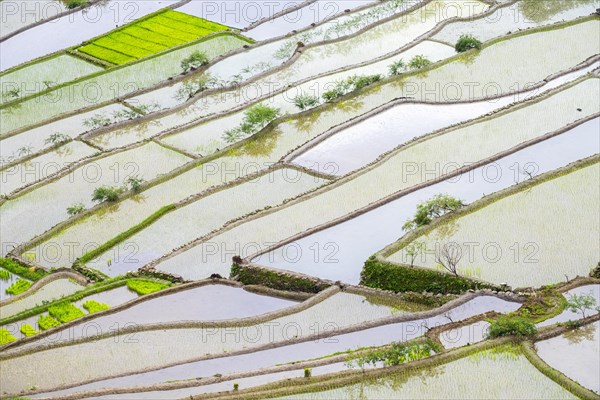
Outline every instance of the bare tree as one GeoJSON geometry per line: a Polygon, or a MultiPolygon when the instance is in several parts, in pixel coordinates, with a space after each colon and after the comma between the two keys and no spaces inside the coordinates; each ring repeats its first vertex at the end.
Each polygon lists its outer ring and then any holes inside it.
{"type": "Polygon", "coordinates": [[[458,276],[457,269],[458,264],[462,257],[462,249],[459,244],[453,242],[451,243],[444,244],[438,252],[436,252],[436,262],[449,272],[457,276],[458,276]]]}

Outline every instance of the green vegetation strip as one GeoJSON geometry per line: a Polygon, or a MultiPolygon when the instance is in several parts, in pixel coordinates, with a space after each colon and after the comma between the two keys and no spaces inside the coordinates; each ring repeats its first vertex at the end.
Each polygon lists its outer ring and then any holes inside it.
{"type": "Polygon", "coordinates": [[[0,267],[12,273],[20,276],[24,278],[29,280],[36,281],[42,278],[48,274],[46,271],[40,268],[25,266],[11,259],[5,258],[0,258],[0,267]]]}
{"type": "Polygon", "coordinates": [[[273,289],[296,292],[314,293],[318,293],[332,285],[317,279],[305,278],[287,273],[271,270],[264,268],[248,265],[241,265],[235,262],[231,268],[230,277],[237,277],[237,280],[246,285],[262,285],[273,289]]]}
{"type": "Polygon", "coordinates": [[[94,259],[110,249],[124,241],[153,223],[167,213],[176,209],[176,204],[171,204],[161,208],[138,224],[133,226],[132,227],[116,236],[98,247],[82,255],[76,262],[76,264],[84,264],[94,259]]]}
{"type": "Polygon", "coordinates": [[[400,265],[378,260],[375,256],[371,256],[365,263],[362,271],[360,284],[369,287],[396,292],[424,292],[446,294],[448,293],[459,294],[469,290],[475,290],[487,288],[494,288],[494,286],[473,280],[465,277],[455,276],[439,271],[405,265],[400,265]]]}
{"type": "Polygon", "coordinates": [[[170,284],[155,281],[138,279],[132,279],[127,281],[127,286],[130,290],[134,291],[140,295],[144,295],[156,292],[170,287],[170,284]]]}
{"type": "Polygon", "coordinates": [[[76,49],[77,51],[116,65],[120,65],[158,53],[172,47],[198,39],[216,32],[228,30],[226,26],[173,10],[168,9],[133,22],[84,44],[76,49]]]}

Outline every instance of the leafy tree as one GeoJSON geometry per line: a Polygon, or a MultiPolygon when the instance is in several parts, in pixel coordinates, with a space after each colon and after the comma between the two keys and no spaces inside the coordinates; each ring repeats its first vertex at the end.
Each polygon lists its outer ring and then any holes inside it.
{"type": "Polygon", "coordinates": [[[400,59],[390,64],[388,68],[390,75],[398,75],[405,71],[407,66],[403,59],[400,59]]]}
{"type": "Polygon", "coordinates": [[[82,213],[84,210],[85,212],[85,205],[82,203],[75,203],[67,208],[67,211],[68,215],[73,216],[82,213]]]}
{"type": "Polygon", "coordinates": [[[424,56],[422,55],[415,55],[409,62],[408,66],[412,69],[420,69],[425,67],[431,64],[431,61],[424,56]]]}
{"type": "Polygon", "coordinates": [[[45,145],[56,145],[63,144],[70,141],[71,139],[70,137],[66,135],[59,132],[55,132],[48,137],[44,140],[45,145]]]}
{"type": "Polygon", "coordinates": [[[117,200],[119,196],[123,191],[123,188],[110,186],[102,186],[95,189],[93,193],[92,200],[98,202],[102,202],[106,201],[113,202],[117,200]]]}
{"type": "Polygon", "coordinates": [[[525,318],[512,316],[500,316],[494,321],[490,325],[488,333],[488,338],[495,338],[503,336],[510,336],[514,335],[519,336],[533,336],[537,331],[536,326],[531,322],[525,318]]]}
{"type": "Polygon", "coordinates": [[[460,53],[472,49],[481,49],[482,43],[472,35],[465,34],[460,36],[455,46],[455,50],[460,53]]]}
{"type": "Polygon", "coordinates": [[[183,72],[187,72],[192,69],[195,69],[203,65],[208,64],[209,60],[207,55],[203,52],[199,51],[195,51],[181,61],[181,67],[183,72]]]}
{"type": "Polygon", "coordinates": [[[304,110],[316,106],[319,102],[318,98],[315,96],[308,94],[304,94],[304,93],[299,95],[294,98],[294,102],[295,106],[299,108],[300,110],[304,110]]]}
{"type": "Polygon", "coordinates": [[[567,304],[566,308],[573,312],[581,314],[585,319],[587,310],[593,310],[596,305],[596,300],[592,292],[588,293],[579,295],[575,294],[570,295],[567,300],[567,304]]]}
{"type": "Polygon", "coordinates": [[[453,212],[464,205],[462,201],[455,198],[449,195],[443,194],[438,194],[429,200],[419,204],[415,216],[403,225],[403,230],[409,230],[429,224],[433,218],[441,216],[449,212],[453,212]]]}

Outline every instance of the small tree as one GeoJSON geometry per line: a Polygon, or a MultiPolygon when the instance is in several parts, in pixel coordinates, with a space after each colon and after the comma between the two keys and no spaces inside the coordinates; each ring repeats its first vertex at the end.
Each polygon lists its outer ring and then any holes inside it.
{"type": "Polygon", "coordinates": [[[110,186],[102,186],[95,189],[93,193],[92,200],[96,202],[102,202],[106,201],[113,202],[117,200],[119,196],[123,191],[123,188],[110,186]]]}
{"type": "Polygon", "coordinates": [[[414,268],[414,263],[417,257],[422,254],[426,250],[426,246],[425,242],[417,240],[417,241],[412,242],[408,245],[405,248],[405,253],[410,259],[410,266],[414,268]]]}
{"type": "Polygon", "coordinates": [[[581,314],[583,318],[586,318],[586,311],[595,309],[596,304],[596,300],[592,292],[588,293],[579,295],[575,294],[570,295],[567,300],[567,304],[566,308],[573,312],[581,314]]]}
{"type": "Polygon", "coordinates": [[[477,39],[473,36],[468,34],[462,34],[458,40],[455,46],[455,50],[460,53],[460,52],[464,52],[471,49],[481,49],[482,43],[477,39]]]}
{"type": "Polygon", "coordinates": [[[304,368],[304,377],[306,378],[310,378],[312,374],[312,372],[310,368],[304,368]]]}
{"type": "Polygon", "coordinates": [[[417,207],[417,211],[414,217],[406,222],[403,226],[403,230],[409,230],[429,224],[432,220],[432,218],[439,217],[449,212],[453,212],[464,205],[462,201],[446,194],[438,194],[426,202],[420,203],[417,207]]]}
{"type": "Polygon", "coordinates": [[[85,212],[85,205],[82,203],[75,203],[67,208],[67,211],[68,215],[73,216],[82,213],[84,210],[85,212]]]}
{"type": "Polygon", "coordinates": [[[447,243],[442,246],[440,250],[436,254],[436,263],[441,266],[449,272],[458,277],[457,267],[462,257],[462,248],[456,243],[447,243]]]}
{"type": "Polygon", "coordinates": [[[431,64],[431,61],[424,56],[422,55],[416,55],[410,60],[408,66],[412,69],[420,69],[425,67],[431,64]]]}
{"type": "Polygon", "coordinates": [[[406,64],[403,59],[400,59],[390,64],[388,68],[390,75],[398,75],[405,71],[406,69],[406,64]]]}
{"type": "Polygon", "coordinates": [[[316,106],[319,102],[318,98],[315,96],[308,94],[300,94],[294,98],[294,102],[295,106],[302,110],[316,106]]]}
{"type": "Polygon", "coordinates": [[[181,67],[183,72],[187,72],[192,69],[195,69],[203,65],[208,64],[209,60],[207,55],[203,52],[199,51],[195,51],[181,61],[181,67]]]}

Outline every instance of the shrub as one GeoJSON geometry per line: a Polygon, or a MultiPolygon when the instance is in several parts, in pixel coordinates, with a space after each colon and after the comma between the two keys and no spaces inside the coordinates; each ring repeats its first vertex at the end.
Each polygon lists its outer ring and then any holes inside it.
{"type": "Polygon", "coordinates": [[[141,189],[141,185],[144,181],[144,179],[138,176],[131,176],[133,177],[128,177],[125,183],[133,192],[138,193],[141,189]]]}
{"type": "Polygon", "coordinates": [[[505,336],[510,336],[514,335],[519,336],[532,336],[538,331],[535,325],[527,319],[522,317],[508,316],[501,316],[491,323],[488,334],[488,338],[495,338],[505,336]]]}
{"type": "Polygon", "coordinates": [[[65,6],[69,9],[73,9],[82,6],[84,6],[88,4],[88,0],[64,0],[65,6]]]}
{"type": "Polygon", "coordinates": [[[482,42],[477,39],[471,35],[465,34],[466,35],[461,35],[457,42],[455,46],[455,50],[460,53],[460,52],[464,52],[471,49],[481,49],[482,42]]]}
{"type": "Polygon", "coordinates": [[[55,132],[48,137],[44,140],[45,145],[56,145],[63,144],[70,141],[71,139],[70,137],[64,134],[57,132],[55,132]]]}
{"type": "Polygon", "coordinates": [[[403,230],[409,230],[429,224],[434,217],[440,217],[445,214],[456,210],[464,205],[462,201],[446,194],[438,194],[426,201],[417,205],[417,210],[413,218],[405,222],[403,226],[403,230]]]}
{"type": "Polygon", "coordinates": [[[279,109],[262,104],[257,104],[246,111],[242,122],[239,127],[226,131],[222,138],[228,143],[232,143],[244,137],[246,137],[256,133],[270,122],[278,117],[280,111],[279,109]]]}
{"type": "Polygon", "coordinates": [[[234,383],[233,385],[233,389],[234,391],[238,391],[239,389],[239,385],[238,383],[234,383]]]}
{"type": "Polygon", "coordinates": [[[425,67],[431,64],[431,61],[424,56],[422,55],[416,55],[410,60],[408,66],[412,69],[420,69],[425,67]]]}
{"type": "Polygon", "coordinates": [[[344,80],[335,82],[334,87],[331,89],[324,92],[322,98],[327,102],[331,102],[344,95],[364,88],[382,79],[380,74],[374,75],[354,75],[349,77],[344,80]]]}
{"type": "Polygon", "coordinates": [[[494,286],[477,282],[464,277],[454,276],[431,269],[415,268],[378,261],[373,255],[366,261],[361,274],[361,280],[359,284],[370,287],[397,292],[426,292],[446,294],[458,294],[463,293],[470,289],[491,288],[494,286]]]}
{"type": "Polygon", "coordinates": [[[312,374],[312,370],[309,368],[304,368],[304,377],[306,378],[310,378],[312,374]]]}
{"type": "Polygon", "coordinates": [[[181,67],[184,72],[188,72],[189,70],[197,68],[203,65],[208,64],[209,60],[207,55],[203,52],[199,51],[195,51],[181,61],[181,67]]]}
{"type": "Polygon", "coordinates": [[[170,285],[165,283],[154,281],[145,280],[139,279],[132,279],[127,282],[127,287],[131,290],[135,292],[140,295],[144,295],[156,292],[164,289],[169,287],[170,285]]]}
{"type": "Polygon", "coordinates": [[[295,106],[301,110],[303,110],[316,106],[319,102],[318,98],[315,96],[308,94],[304,94],[304,93],[299,95],[294,98],[294,102],[295,106]]]}
{"type": "Polygon", "coordinates": [[[46,271],[40,268],[24,266],[10,259],[6,258],[0,258],[0,267],[6,270],[29,280],[36,281],[47,275],[46,271]]]}
{"type": "Polygon", "coordinates": [[[43,315],[45,316],[40,316],[38,319],[38,326],[43,330],[48,330],[55,327],[60,325],[60,322],[56,320],[56,319],[49,315],[43,315]]]}
{"type": "Polygon", "coordinates": [[[84,126],[90,129],[96,129],[105,126],[109,125],[111,122],[110,118],[105,115],[101,114],[96,114],[91,117],[84,120],[83,123],[84,126]]]}
{"type": "Polygon", "coordinates": [[[3,328],[0,328],[0,345],[3,345],[14,342],[17,340],[10,332],[3,328]]]}
{"type": "Polygon", "coordinates": [[[22,333],[27,337],[33,336],[39,333],[39,331],[35,330],[31,325],[27,324],[23,324],[20,328],[21,333],[22,333]]]}
{"type": "Polygon", "coordinates": [[[403,59],[400,59],[390,64],[388,68],[390,75],[398,75],[406,70],[406,64],[403,59]]]}
{"type": "Polygon", "coordinates": [[[120,194],[124,191],[123,188],[111,186],[102,186],[95,189],[93,193],[92,200],[98,202],[102,202],[106,201],[113,202],[117,200],[120,194]]]}
{"type": "Polygon", "coordinates": [[[89,300],[83,303],[83,308],[87,310],[90,314],[106,310],[110,308],[107,304],[98,302],[98,301],[93,300],[89,300]]]}
{"type": "Polygon", "coordinates": [[[182,101],[186,101],[190,99],[195,96],[195,95],[215,86],[219,81],[215,78],[214,78],[207,74],[208,75],[203,75],[196,79],[189,81],[183,83],[174,96],[176,100],[182,101]]]}
{"type": "Polygon", "coordinates": [[[82,203],[75,203],[67,208],[67,214],[71,216],[73,216],[81,213],[85,211],[85,205],[82,203]]]}
{"type": "Polygon", "coordinates": [[[385,366],[394,366],[417,360],[428,357],[431,355],[434,349],[429,343],[419,344],[411,344],[399,343],[393,342],[390,347],[380,350],[375,350],[351,360],[347,361],[347,365],[352,366],[355,364],[361,368],[369,364],[376,367],[380,362],[385,366]]]}
{"type": "Polygon", "coordinates": [[[49,307],[48,311],[51,316],[62,323],[65,323],[81,317],[85,315],[83,311],[75,306],[71,303],[65,301],[49,307]]]}
{"type": "Polygon", "coordinates": [[[23,146],[18,149],[17,150],[17,155],[20,157],[26,156],[32,154],[33,150],[33,147],[29,145],[24,145],[26,146],[23,146]]]}
{"type": "Polygon", "coordinates": [[[12,295],[16,295],[20,294],[24,292],[30,288],[31,284],[30,282],[22,279],[18,279],[18,280],[12,283],[9,287],[5,289],[6,294],[12,295]]]}

